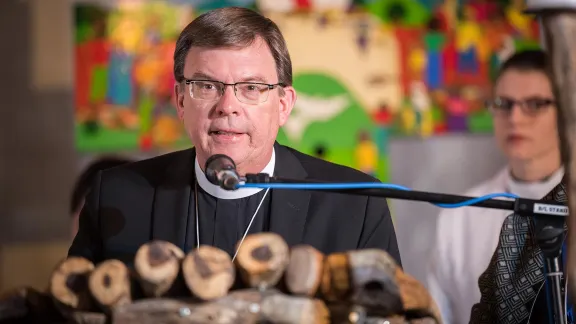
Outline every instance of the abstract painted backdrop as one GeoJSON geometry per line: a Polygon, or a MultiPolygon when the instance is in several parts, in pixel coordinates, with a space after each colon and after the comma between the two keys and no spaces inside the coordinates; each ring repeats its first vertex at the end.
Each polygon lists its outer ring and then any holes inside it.
{"type": "Polygon", "coordinates": [[[172,54],[178,34],[193,18],[207,10],[231,5],[247,7],[258,10],[275,21],[285,35],[293,62],[295,87],[300,95],[289,121],[280,131],[278,141],[310,154],[376,174],[382,181],[387,179],[387,142],[392,136],[437,136],[444,133],[486,133],[492,130],[491,119],[482,102],[489,97],[494,73],[505,58],[516,50],[537,47],[539,34],[537,24],[531,17],[522,15],[522,1],[471,0],[466,2],[453,0],[332,0],[305,0],[219,1],[183,0],[155,1],[119,0],[110,6],[100,2],[76,4],[76,37],[75,41],[76,89],[75,113],[77,149],[84,153],[146,151],[160,153],[191,146],[173,108],[172,54]]]}

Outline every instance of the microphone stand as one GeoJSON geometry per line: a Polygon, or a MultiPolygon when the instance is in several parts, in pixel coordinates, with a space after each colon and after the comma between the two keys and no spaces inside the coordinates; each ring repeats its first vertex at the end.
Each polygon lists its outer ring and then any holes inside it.
{"type": "MultiPolygon", "coordinates": [[[[513,201],[508,200],[488,199],[472,203],[468,206],[508,210],[525,217],[532,217],[534,222],[535,238],[545,258],[546,276],[546,292],[548,307],[552,309],[553,315],[549,324],[566,324],[566,311],[564,299],[564,289],[562,285],[563,274],[561,264],[561,257],[562,247],[566,236],[564,228],[565,221],[568,214],[568,208],[565,204],[552,201],[544,201],[521,198],[517,198],[513,201]]],[[[438,204],[453,204],[471,200],[477,197],[473,197],[418,191],[387,188],[351,189],[318,189],[310,188],[305,190],[329,192],[416,201],[438,204]]],[[[273,176],[263,173],[247,174],[244,180],[248,184],[288,184],[292,183],[315,184],[330,184],[330,182],[306,179],[292,179],[273,176]]]]}

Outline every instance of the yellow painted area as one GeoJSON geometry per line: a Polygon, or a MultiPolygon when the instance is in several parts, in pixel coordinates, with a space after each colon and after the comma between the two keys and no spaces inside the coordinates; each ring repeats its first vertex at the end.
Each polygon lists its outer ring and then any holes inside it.
{"type": "Polygon", "coordinates": [[[356,168],[362,171],[367,172],[371,172],[377,170],[378,156],[378,151],[377,147],[375,143],[371,141],[361,141],[357,146],[355,150],[356,168]]]}

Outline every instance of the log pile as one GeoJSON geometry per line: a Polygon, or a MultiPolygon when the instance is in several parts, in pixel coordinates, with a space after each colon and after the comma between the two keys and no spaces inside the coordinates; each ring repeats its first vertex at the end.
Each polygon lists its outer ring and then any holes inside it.
{"type": "Polygon", "coordinates": [[[295,324],[354,323],[403,323],[436,324],[441,322],[438,310],[425,288],[416,280],[403,272],[385,251],[374,249],[361,250],[324,255],[311,246],[302,245],[289,248],[281,237],[272,233],[262,233],[249,236],[245,239],[234,262],[226,252],[212,246],[202,246],[186,254],[173,244],[162,241],[152,241],[140,247],[135,256],[133,268],[117,260],[108,260],[96,265],[86,259],[75,257],[66,258],[55,268],[46,293],[24,288],[9,292],[0,297],[0,323],[121,323],[125,324],[194,323],[272,323],[295,324]]]}

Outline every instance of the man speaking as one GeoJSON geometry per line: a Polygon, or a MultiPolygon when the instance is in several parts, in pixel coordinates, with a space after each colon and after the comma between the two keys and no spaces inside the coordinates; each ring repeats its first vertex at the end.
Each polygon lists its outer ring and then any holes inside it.
{"type": "Polygon", "coordinates": [[[199,245],[211,245],[235,255],[237,243],[247,234],[269,231],[280,234],[289,245],[308,244],[325,253],[366,248],[379,248],[385,250],[400,264],[400,257],[391,216],[385,199],[333,193],[289,190],[264,190],[249,188],[227,191],[209,182],[204,174],[205,162],[214,154],[224,154],[234,159],[239,175],[262,172],[288,178],[346,182],[373,182],[377,180],[353,169],[323,161],[278,144],[276,138],[280,126],[286,123],[297,97],[292,81],[292,65],[284,38],[274,22],[249,9],[229,7],[205,13],[194,20],[182,31],[177,41],[174,56],[175,93],[177,100],[177,112],[195,148],[168,154],[103,171],[98,175],[81,213],[78,233],[69,250],[69,256],[82,256],[96,263],[114,258],[131,264],[138,247],[151,240],[165,240],[175,244],[187,252],[199,245]]]}

